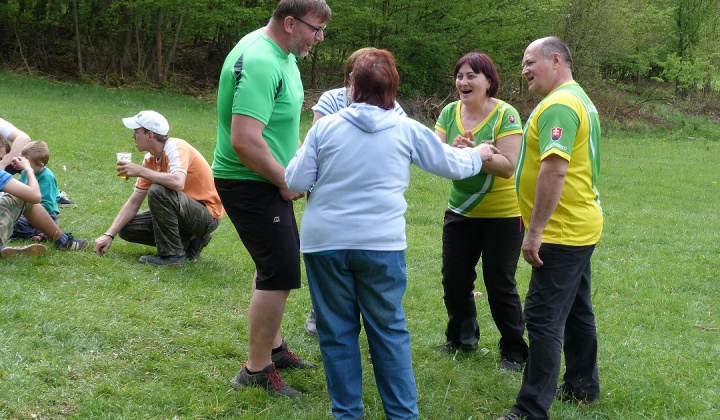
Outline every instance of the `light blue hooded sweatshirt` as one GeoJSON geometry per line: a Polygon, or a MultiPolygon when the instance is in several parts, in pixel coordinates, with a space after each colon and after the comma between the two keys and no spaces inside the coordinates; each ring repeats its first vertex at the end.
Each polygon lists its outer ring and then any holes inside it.
{"type": "Polygon", "coordinates": [[[471,148],[453,148],[443,142],[427,127],[409,118],[400,116],[394,111],[362,103],[356,103],[336,113],[322,118],[309,130],[304,143],[286,168],[285,179],[288,186],[293,192],[303,192],[312,189],[302,218],[300,236],[300,252],[309,253],[348,249],[383,251],[397,251],[406,249],[405,223],[404,214],[408,205],[403,196],[409,185],[410,165],[414,164],[426,171],[451,179],[461,179],[476,175],[481,169],[482,163],[478,152],[471,148]]]}

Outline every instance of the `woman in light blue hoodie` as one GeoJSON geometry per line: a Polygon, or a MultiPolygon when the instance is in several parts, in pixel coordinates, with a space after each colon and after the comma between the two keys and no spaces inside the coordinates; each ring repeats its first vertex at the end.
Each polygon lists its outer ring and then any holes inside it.
{"type": "Polygon", "coordinates": [[[418,418],[417,395],[412,366],[409,333],[406,328],[402,299],[407,283],[405,260],[406,239],[404,214],[407,206],[404,195],[409,183],[410,165],[415,164],[424,170],[452,179],[460,179],[475,175],[498,151],[494,146],[482,145],[475,148],[454,148],[441,142],[430,129],[393,111],[399,79],[393,56],[383,49],[362,54],[356,61],[351,78],[353,105],[319,120],[309,131],[303,146],[287,167],[285,178],[289,189],[301,193],[313,186],[302,220],[300,238],[313,306],[317,314],[318,334],[334,418],[354,419],[363,417],[361,359],[359,346],[360,314],[367,336],[377,385],[387,419],[418,418]]]}

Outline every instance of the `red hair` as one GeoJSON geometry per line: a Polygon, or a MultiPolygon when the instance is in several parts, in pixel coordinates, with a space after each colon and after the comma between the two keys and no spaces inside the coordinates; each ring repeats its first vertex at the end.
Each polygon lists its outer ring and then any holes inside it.
{"type": "Polygon", "coordinates": [[[399,83],[399,75],[396,68],[394,58],[388,50],[377,50],[366,52],[358,57],[353,67],[351,79],[353,102],[361,102],[377,106],[384,109],[394,109],[395,105],[395,99],[399,83]]]}

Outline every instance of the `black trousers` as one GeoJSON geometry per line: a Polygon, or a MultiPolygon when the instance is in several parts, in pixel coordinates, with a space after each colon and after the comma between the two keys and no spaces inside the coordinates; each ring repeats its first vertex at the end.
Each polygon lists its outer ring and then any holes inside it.
{"type": "Polygon", "coordinates": [[[479,336],[475,299],[473,295],[474,283],[477,278],[476,267],[481,257],[483,279],[487,292],[490,311],[501,336],[499,343],[501,357],[523,363],[527,357],[527,345],[523,339],[524,325],[521,302],[516,287],[515,274],[523,238],[524,230],[521,217],[503,218],[469,218],[455,213],[448,209],[445,213],[443,233],[443,262],[442,266],[444,299],[449,318],[446,333],[447,342],[457,346],[478,344],[479,336]]]}
{"type": "Polygon", "coordinates": [[[591,271],[590,260],[595,246],[569,246],[549,244],[542,244],[539,255],[544,264],[540,267],[533,267],[528,293],[525,302],[525,313],[529,342],[529,357],[523,375],[523,381],[512,412],[534,419],[548,419],[550,407],[554,399],[561,365],[561,357],[564,349],[566,369],[564,380],[566,384],[576,394],[584,394],[588,400],[598,400],[600,391],[597,363],[597,334],[591,299],[591,271]]]}

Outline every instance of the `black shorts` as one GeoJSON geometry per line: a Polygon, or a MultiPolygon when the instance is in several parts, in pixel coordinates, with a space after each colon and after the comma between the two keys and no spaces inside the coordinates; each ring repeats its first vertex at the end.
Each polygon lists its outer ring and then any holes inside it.
{"type": "Polygon", "coordinates": [[[292,201],[284,200],[276,186],[267,182],[251,180],[235,180],[215,178],[215,185],[224,207],[228,215],[255,264],[257,272],[256,290],[285,290],[301,288],[301,272],[300,267],[299,236],[292,201]]]}

